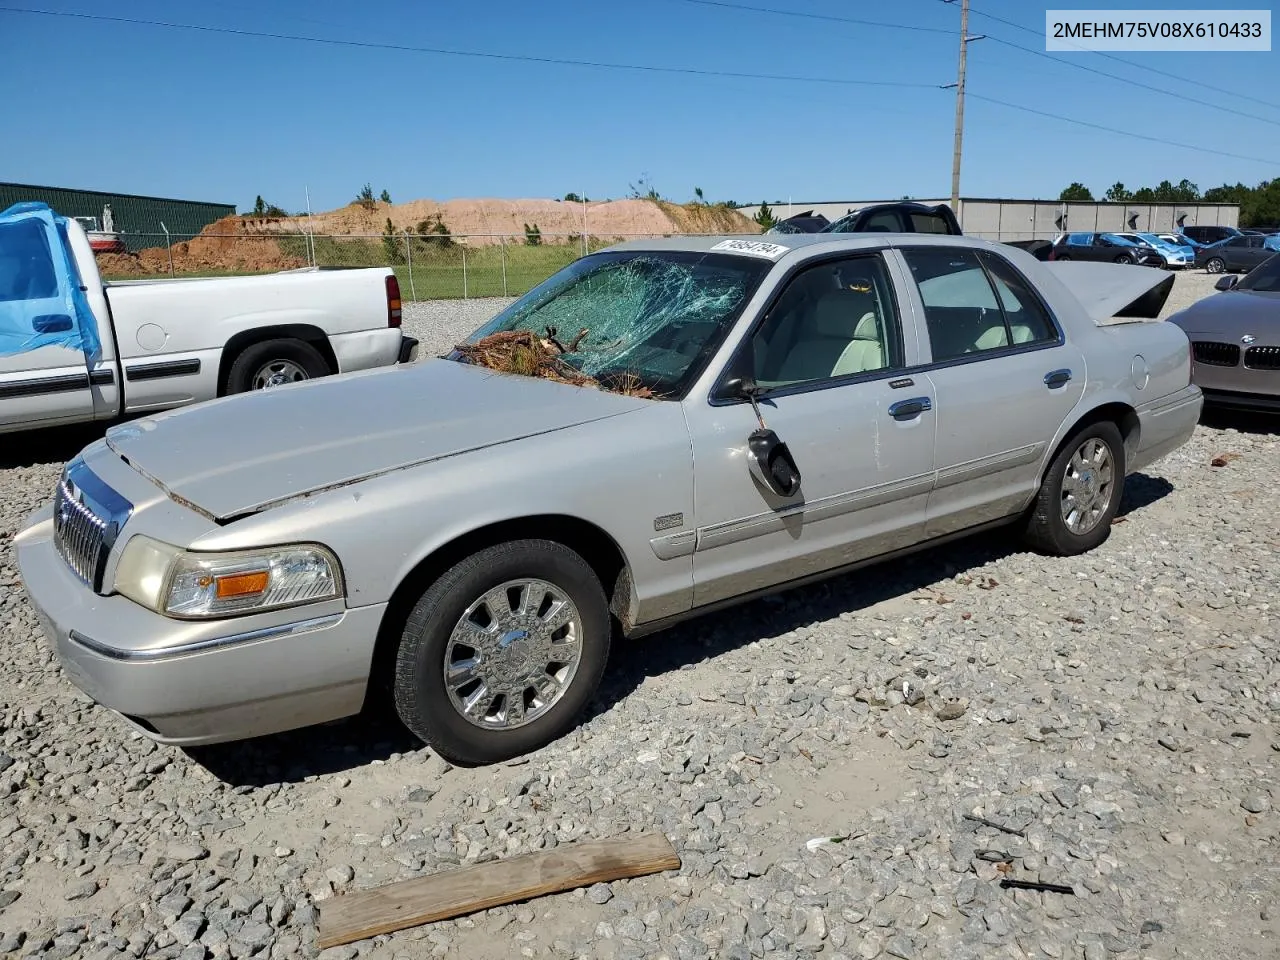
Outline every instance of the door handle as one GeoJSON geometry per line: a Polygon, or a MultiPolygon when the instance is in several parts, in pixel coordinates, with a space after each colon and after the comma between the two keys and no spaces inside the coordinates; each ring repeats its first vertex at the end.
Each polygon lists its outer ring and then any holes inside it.
{"type": "Polygon", "coordinates": [[[1069,369],[1058,369],[1045,374],[1043,381],[1046,386],[1053,389],[1064,385],[1072,379],[1072,371],[1069,369]]]}
{"type": "Polygon", "coordinates": [[[929,397],[918,397],[898,401],[890,405],[888,409],[889,415],[899,420],[910,419],[917,416],[921,413],[932,410],[932,403],[929,397]]]}

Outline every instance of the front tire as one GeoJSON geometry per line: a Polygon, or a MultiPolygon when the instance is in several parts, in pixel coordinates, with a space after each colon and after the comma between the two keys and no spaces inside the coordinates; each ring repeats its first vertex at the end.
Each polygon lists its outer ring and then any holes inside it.
{"type": "Polygon", "coordinates": [[[604,590],[592,569],[574,550],[548,540],[521,540],[499,544],[477,552],[451,568],[426,590],[407,618],[398,648],[394,680],[394,700],[399,717],[408,729],[451,762],[467,765],[494,763],[536,750],[569,731],[597,688],[608,658],[612,626],[604,590]]]}
{"type": "Polygon", "coordinates": [[[1213,274],[1222,274],[1225,270],[1225,261],[1217,257],[1209,259],[1206,263],[1206,272],[1213,274]]]}
{"type": "Polygon", "coordinates": [[[1027,518],[1023,538],[1028,545],[1043,553],[1062,556],[1076,555],[1094,549],[1107,539],[1122,496],[1125,474],[1125,452],[1123,439],[1115,423],[1105,421],[1088,425],[1078,431],[1064,444],[1047,471],[1027,518]]]}

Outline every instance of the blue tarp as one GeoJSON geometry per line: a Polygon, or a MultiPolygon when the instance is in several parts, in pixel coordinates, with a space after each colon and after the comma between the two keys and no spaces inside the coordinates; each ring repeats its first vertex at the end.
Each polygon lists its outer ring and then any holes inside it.
{"type": "Polygon", "coordinates": [[[100,357],[100,343],[95,318],[84,294],[82,284],[69,244],[66,218],[56,214],[43,202],[16,203],[0,214],[0,357],[16,355],[54,344],[81,351],[91,363],[100,357]]]}

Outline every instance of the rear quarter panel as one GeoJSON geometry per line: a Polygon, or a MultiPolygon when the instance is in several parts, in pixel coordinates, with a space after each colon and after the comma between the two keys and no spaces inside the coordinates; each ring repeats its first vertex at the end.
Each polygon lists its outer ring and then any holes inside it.
{"type": "Polygon", "coordinates": [[[1166,447],[1173,437],[1189,434],[1199,414],[1198,390],[1193,411],[1184,408],[1176,418],[1152,419],[1149,414],[1188,394],[1190,382],[1190,346],[1187,337],[1177,326],[1161,321],[1114,321],[1101,325],[1093,321],[1075,295],[1051,270],[1020,250],[1008,255],[1037,286],[1056,314],[1067,338],[1080,348],[1086,361],[1086,385],[1077,406],[1058,428],[1041,468],[1045,469],[1059,446],[1081,421],[1103,405],[1122,404],[1134,410],[1139,416],[1139,429],[1125,451],[1130,470],[1149,462],[1157,446],[1166,447]],[[1143,436],[1143,424],[1160,431],[1143,436]]]}

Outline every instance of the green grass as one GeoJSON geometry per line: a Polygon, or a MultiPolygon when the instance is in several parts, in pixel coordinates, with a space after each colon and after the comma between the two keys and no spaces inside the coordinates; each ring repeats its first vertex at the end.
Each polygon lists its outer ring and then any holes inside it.
{"type": "MultiPolygon", "coordinates": [[[[403,239],[397,241],[394,259],[380,239],[316,237],[314,241],[315,259],[320,266],[362,267],[367,266],[391,266],[399,281],[403,300],[449,299],[471,297],[519,296],[583,255],[582,243],[528,245],[522,243],[464,248],[457,244],[445,248],[422,238],[411,238],[412,274],[404,256],[403,239]]],[[[307,258],[307,240],[301,236],[278,237],[282,254],[307,258]]],[[[275,271],[205,271],[179,272],[173,276],[186,278],[238,276],[275,271]]],[[[591,237],[588,242],[589,253],[614,243],[610,238],[591,237]]],[[[142,277],[104,276],[106,280],[165,279],[168,273],[142,277]]]]}

